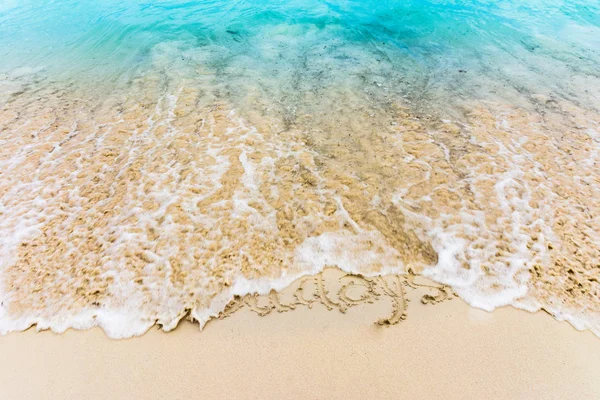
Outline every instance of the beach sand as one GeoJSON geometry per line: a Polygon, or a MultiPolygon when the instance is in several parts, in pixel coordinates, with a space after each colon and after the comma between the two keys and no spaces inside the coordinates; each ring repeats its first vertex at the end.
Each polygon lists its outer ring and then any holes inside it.
{"type": "Polygon", "coordinates": [[[573,0],[521,2],[353,1],[177,1],[173,0],[33,1],[0,1],[0,336],[0,400],[39,399],[466,399],[600,399],[600,176],[600,2],[573,0]]]}
{"type": "MultiPolygon", "coordinates": [[[[153,327],[145,336],[124,340],[109,340],[100,329],[67,332],[59,335],[49,332],[36,333],[34,329],[0,338],[0,349],[3,359],[0,369],[0,398],[5,400],[20,399],[158,399],[167,398],[286,399],[433,399],[595,399],[600,398],[600,340],[589,332],[580,332],[542,312],[534,314],[508,307],[489,313],[472,308],[452,295],[446,296],[438,289],[410,288],[411,279],[403,278],[407,298],[411,300],[406,308],[406,318],[391,327],[373,323],[390,315],[403,316],[398,296],[379,295],[372,304],[364,301],[343,313],[339,312],[340,299],[334,289],[343,281],[353,284],[345,299],[365,297],[366,289],[359,291],[362,280],[330,269],[322,278],[332,310],[328,310],[323,301],[315,301],[312,307],[298,306],[291,312],[276,312],[298,287],[298,283],[275,299],[282,302],[275,308],[265,295],[254,303],[248,298],[237,301],[245,305],[222,320],[211,320],[200,333],[196,324],[185,321],[169,334],[153,327]],[[271,314],[260,319],[255,311],[265,313],[273,307],[271,314]]],[[[316,278],[304,278],[304,298],[312,299],[319,282],[316,278]]],[[[376,284],[373,292],[381,291],[382,285],[376,284]]]]}

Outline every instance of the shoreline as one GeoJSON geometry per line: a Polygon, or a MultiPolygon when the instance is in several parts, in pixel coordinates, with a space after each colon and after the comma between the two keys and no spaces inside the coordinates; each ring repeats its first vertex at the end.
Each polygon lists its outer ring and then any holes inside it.
{"type": "Polygon", "coordinates": [[[434,2],[313,0],[283,1],[10,1],[0,2],[0,241],[0,391],[0,400],[73,399],[418,399],[600,399],[600,200],[600,145],[600,2],[572,0],[521,2],[434,2]]]}
{"type": "Polygon", "coordinates": [[[283,116],[252,113],[240,117],[226,103],[197,108],[202,91],[194,87],[184,92],[145,100],[123,109],[115,99],[83,116],[87,123],[72,133],[66,126],[82,118],[68,99],[48,94],[51,105],[71,111],[63,118],[37,104],[27,105],[25,95],[9,108],[25,107],[24,115],[0,116],[9,133],[0,158],[9,167],[0,188],[4,198],[0,213],[9,216],[0,226],[7,239],[0,244],[3,267],[0,282],[0,332],[24,329],[35,323],[59,331],[71,326],[85,329],[99,324],[115,338],[140,334],[157,322],[169,330],[188,312],[202,324],[226,305],[232,295],[271,289],[274,277],[296,277],[332,265],[343,265],[346,270],[371,275],[406,266],[453,287],[466,302],[487,310],[510,304],[532,311],[541,307],[577,326],[600,332],[599,290],[595,259],[595,210],[586,209],[585,199],[598,197],[595,170],[576,160],[596,161],[593,114],[562,101],[551,114],[529,113],[508,104],[482,104],[473,108],[467,121],[419,121],[401,103],[372,115],[351,113],[352,107],[342,107],[332,116],[325,113],[305,114],[295,127],[278,132],[283,116]],[[40,143],[36,133],[52,120],[52,127],[40,143]],[[577,141],[576,155],[561,151],[577,141]],[[19,121],[30,117],[34,120],[24,128],[19,121]],[[105,170],[114,160],[120,166],[105,170]],[[76,183],[69,180],[76,170],[76,183]]]}
{"type": "MultiPolygon", "coordinates": [[[[590,332],[579,332],[565,322],[557,322],[550,315],[540,312],[533,314],[506,306],[490,313],[470,307],[460,299],[422,304],[427,290],[407,290],[408,315],[393,326],[381,326],[374,322],[394,311],[392,297],[386,296],[371,303],[364,301],[340,313],[317,300],[311,307],[297,307],[291,312],[279,312],[273,307],[263,319],[256,316],[269,305],[262,295],[253,307],[247,304],[224,315],[222,320],[210,321],[201,333],[196,325],[183,320],[173,332],[165,333],[154,327],[142,337],[112,341],[98,328],[86,331],[70,330],[60,335],[46,331],[37,334],[34,329],[0,337],[0,350],[6,359],[0,370],[0,394],[7,399],[43,398],[48,399],[79,398],[150,399],[166,397],[241,398],[401,398],[427,399],[439,396],[452,399],[476,398],[511,399],[562,399],[595,398],[600,396],[600,384],[595,377],[600,367],[600,340],[590,332]]],[[[333,294],[339,281],[335,275],[324,280],[328,293],[333,294]]],[[[289,300],[293,293],[288,289],[276,298],[289,300]]]]}

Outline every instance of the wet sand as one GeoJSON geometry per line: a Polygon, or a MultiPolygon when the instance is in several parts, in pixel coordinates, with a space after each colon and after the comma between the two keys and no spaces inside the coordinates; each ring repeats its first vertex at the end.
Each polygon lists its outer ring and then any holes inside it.
{"type": "Polygon", "coordinates": [[[114,97],[99,104],[88,96],[74,101],[74,93],[57,94],[49,88],[16,99],[0,113],[0,243],[0,333],[23,330],[34,324],[55,330],[101,326],[113,339],[138,335],[157,323],[170,331],[188,311],[202,324],[225,307],[234,295],[282,289],[297,277],[318,272],[330,265],[367,275],[404,272],[409,269],[451,286],[469,304],[487,310],[510,304],[528,311],[544,310],[580,329],[587,328],[600,335],[600,208],[588,200],[600,197],[598,115],[567,102],[540,98],[537,113],[507,105],[482,103],[469,109],[462,122],[421,116],[398,104],[383,100],[372,103],[349,90],[331,90],[320,100],[321,110],[307,100],[292,124],[285,115],[253,109],[272,109],[272,102],[249,101],[251,110],[217,102],[206,104],[201,87],[161,90],[147,78],[123,94],[123,103],[114,97]]]}
{"type": "MultiPolygon", "coordinates": [[[[111,340],[98,328],[86,331],[68,331],[60,336],[49,332],[36,333],[33,329],[0,338],[0,351],[4,360],[0,369],[0,397],[4,399],[156,399],[160,398],[295,399],[325,399],[329,398],[368,399],[406,398],[411,399],[443,398],[448,399],[600,399],[600,340],[589,332],[580,332],[542,312],[533,314],[511,308],[502,308],[490,313],[474,309],[458,298],[432,305],[421,303],[425,291],[409,289],[407,295],[410,300],[406,319],[393,326],[382,326],[373,322],[390,313],[392,302],[388,296],[372,303],[364,302],[341,313],[317,300],[312,308],[298,307],[292,312],[273,312],[260,319],[248,304],[222,320],[211,320],[200,333],[197,324],[183,322],[174,332],[166,333],[154,328],[144,336],[125,340],[111,340]]],[[[338,276],[326,277],[326,286],[337,284],[338,276]]],[[[264,296],[256,303],[264,307],[269,304],[264,296]]],[[[292,294],[289,289],[280,299],[292,294]]]]}

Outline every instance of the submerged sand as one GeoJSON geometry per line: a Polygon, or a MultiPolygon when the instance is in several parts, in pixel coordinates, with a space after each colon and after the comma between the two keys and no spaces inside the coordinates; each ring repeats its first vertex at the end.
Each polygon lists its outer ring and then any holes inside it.
{"type": "Polygon", "coordinates": [[[57,331],[100,326],[113,338],[140,335],[156,323],[169,331],[187,314],[202,324],[220,313],[236,295],[282,289],[300,276],[314,274],[331,265],[366,276],[412,271],[449,285],[470,304],[488,310],[509,304],[532,311],[542,309],[581,328],[600,333],[600,207],[592,199],[600,198],[598,115],[568,102],[541,96],[533,97],[534,110],[478,101],[451,120],[418,113],[417,107],[395,103],[382,87],[362,96],[344,85],[298,99],[293,113],[282,113],[271,100],[256,92],[237,105],[207,96],[203,82],[190,82],[183,87],[171,87],[150,75],[135,81],[124,91],[99,100],[84,92],[60,90],[49,84],[11,98],[0,111],[0,332],[23,330],[34,324],[57,331]]]}

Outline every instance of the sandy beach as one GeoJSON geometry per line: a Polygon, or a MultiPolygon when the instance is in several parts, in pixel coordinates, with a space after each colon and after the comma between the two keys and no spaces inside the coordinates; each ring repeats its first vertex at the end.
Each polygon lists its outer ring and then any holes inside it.
{"type": "Polygon", "coordinates": [[[329,0],[247,1],[229,0],[0,0],[0,355],[0,400],[209,399],[516,399],[600,400],[600,4],[598,0],[481,1],[329,0]]]}
{"type": "Polygon", "coordinates": [[[424,292],[420,289],[407,291],[410,302],[406,319],[393,326],[380,326],[372,322],[390,311],[390,303],[383,300],[351,307],[345,314],[327,308],[319,301],[311,308],[299,307],[292,312],[274,313],[260,318],[246,306],[222,320],[210,321],[201,333],[197,324],[183,321],[176,330],[166,334],[155,327],[144,336],[125,340],[111,340],[99,329],[80,332],[71,330],[61,335],[31,329],[24,333],[10,334],[0,339],[0,350],[5,361],[0,370],[0,397],[7,400],[30,399],[134,399],[192,398],[263,399],[387,399],[396,398],[419,399],[589,399],[600,398],[600,340],[589,332],[580,332],[544,313],[531,314],[509,307],[490,313],[471,308],[458,298],[432,305],[420,302],[424,292]]]}

